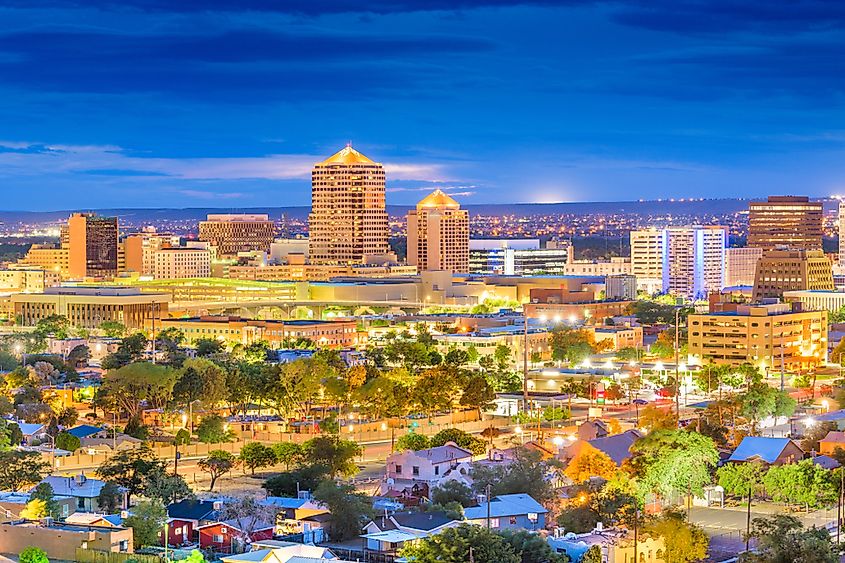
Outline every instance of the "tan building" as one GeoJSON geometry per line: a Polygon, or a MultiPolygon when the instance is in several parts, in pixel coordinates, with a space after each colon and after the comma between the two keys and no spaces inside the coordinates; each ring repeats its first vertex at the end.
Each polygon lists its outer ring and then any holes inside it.
{"type": "Polygon", "coordinates": [[[133,529],[126,527],[80,525],[54,522],[48,525],[36,521],[16,520],[0,524],[0,553],[17,557],[26,547],[36,546],[44,550],[51,561],[80,561],[77,550],[93,550],[92,560],[96,560],[99,552],[133,554],[133,529]]]}
{"type": "Polygon", "coordinates": [[[228,277],[232,279],[238,279],[258,281],[327,281],[333,278],[342,277],[367,277],[378,278],[402,276],[413,276],[417,274],[417,267],[408,265],[373,265],[317,264],[297,263],[293,260],[287,264],[260,266],[228,266],[228,277]]]}
{"type": "Polygon", "coordinates": [[[162,248],[179,247],[181,237],[170,234],[157,233],[152,227],[139,233],[134,233],[126,236],[122,242],[124,253],[124,263],[122,271],[127,272],[134,272],[146,276],[154,276],[155,262],[155,253],[162,248]]]}
{"type": "Polygon", "coordinates": [[[650,294],[662,291],[663,285],[663,257],[666,244],[666,234],[665,230],[653,228],[649,229],[635,230],[630,232],[631,261],[631,274],[637,278],[638,289],[650,294]]]}
{"type": "Polygon", "coordinates": [[[692,314],[688,317],[689,335],[688,348],[690,356],[705,364],[711,361],[720,365],[739,365],[747,362],[762,368],[780,369],[782,356],[785,370],[805,370],[827,361],[828,311],[794,311],[791,303],[764,304],[736,305],[736,311],[702,314],[692,314]]]}
{"type": "Polygon", "coordinates": [[[315,164],[312,173],[312,208],[309,217],[309,259],[316,264],[355,264],[366,263],[373,257],[386,256],[389,252],[388,237],[389,232],[385,198],[385,173],[382,164],[374,162],[348,145],[325,161],[315,164]]]}
{"type": "Polygon", "coordinates": [[[156,251],[154,255],[155,261],[153,275],[156,279],[173,279],[209,277],[211,273],[211,254],[208,250],[179,247],[180,248],[163,248],[156,251]]]}
{"type": "Polygon", "coordinates": [[[409,211],[407,218],[407,241],[408,263],[417,266],[420,271],[432,271],[469,272],[469,215],[467,210],[461,210],[458,202],[438,189],[419,202],[414,210],[409,211]]]}
{"type": "MultiPolygon", "coordinates": [[[[445,355],[450,350],[454,348],[466,350],[471,347],[475,348],[480,357],[493,355],[498,345],[506,346],[511,352],[510,359],[512,366],[522,366],[524,349],[526,339],[524,325],[518,324],[495,327],[476,328],[473,332],[459,332],[452,334],[437,334],[434,338],[440,352],[445,355]]],[[[539,361],[547,361],[551,359],[550,334],[545,328],[528,327],[528,349],[529,355],[539,354],[539,361]]]]}
{"type": "Polygon", "coordinates": [[[25,257],[18,262],[19,265],[33,267],[56,272],[64,279],[69,277],[70,268],[69,265],[69,250],[67,246],[55,245],[45,245],[33,244],[28,251],[25,257]]]}
{"type": "Polygon", "coordinates": [[[60,273],[52,270],[28,268],[14,268],[7,270],[0,270],[0,292],[23,293],[35,293],[42,292],[47,288],[56,286],[60,284],[61,278],[60,273]]]}
{"type": "Polygon", "coordinates": [[[167,314],[170,296],[163,293],[142,293],[138,288],[126,287],[54,287],[46,289],[43,293],[23,294],[15,294],[10,297],[15,316],[22,326],[35,326],[39,321],[52,315],[62,315],[69,319],[71,326],[79,328],[96,329],[105,321],[117,321],[132,329],[143,328],[146,320],[154,317],[158,319],[167,314]]]}
{"type": "Polygon", "coordinates": [[[585,328],[592,335],[596,344],[602,344],[609,351],[618,351],[624,348],[642,348],[643,344],[643,331],[642,327],[620,326],[594,326],[585,328]]]}
{"type": "Polygon", "coordinates": [[[210,214],[205,221],[199,222],[199,240],[204,241],[215,247],[218,256],[233,256],[241,252],[258,251],[269,252],[275,233],[275,226],[267,214],[210,214]]]}
{"type": "Polygon", "coordinates": [[[811,202],[807,196],[769,196],[767,201],[751,202],[749,206],[749,229],[747,246],[771,250],[784,246],[795,249],[810,250],[822,250],[823,222],[823,206],[821,202],[811,202]]]}
{"type": "Polygon", "coordinates": [[[302,338],[312,341],[321,347],[336,348],[346,348],[359,345],[362,341],[357,330],[357,320],[324,321],[320,320],[272,320],[250,319],[233,316],[201,316],[203,317],[162,319],[161,324],[163,328],[176,328],[184,332],[187,342],[193,342],[198,339],[209,338],[218,339],[229,343],[246,345],[260,341],[267,341],[273,349],[283,347],[286,342],[302,338]]]}
{"type": "Polygon", "coordinates": [[[754,247],[742,247],[738,248],[729,248],[725,249],[725,278],[724,287],[750,286],[754,284],[755,273],[758,260],[762,257],[763,249],[754,247]]]}
{"type": "Polygon", "coordinates": [[[833,290],[832,264],[822,251],[790,250],[767,250],[758,261],[755,276],[753,299],[756,301],[763,298],[782,298],[785,291],[808,290],[833,290]]]}
{"type": "Polygon", "coordinates": [[[826,310],[832,312],[838,311],[845,306],[845,291],[802,290],[804,291],[785,291],[783,297],[784,301],[801,303],[804,310],[826,310]]]}
{"type": "Polygon", "coordinates": [[[118,271],[118,221],[116,217],[102,217],[92,213],[75,213],[68,219],[66,231],[67,243],[69,251],[69,277],[76,279],[81,279],[90,277],[99,278],[114,277],[118,271]]]}

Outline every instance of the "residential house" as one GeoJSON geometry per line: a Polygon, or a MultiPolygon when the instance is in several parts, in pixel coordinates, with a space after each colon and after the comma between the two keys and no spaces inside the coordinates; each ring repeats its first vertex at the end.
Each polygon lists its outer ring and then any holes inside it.
{"type": "Polygon", "coordinates": [[[137,448],[143,443],[142,440],[136,438],[125,434],[119,433],[115,436],[105,436],[101,433],[84,437],[80,441],[80,449],[91,455],[102,454],[110,455],[113,451],[119,451],[137,448]]]}
{"type": "MultiPolygon", "coordinates": [[[[168,544],[172,546],[188,545],[198,543],[199,539],[198,528],[218,521],[218,514],[223,504],[219,501],[206,501],[191,499],[169,504],[167,508],[168,518],[168,544]]],[[[161,540],[164,544],[164,534],[162,531],[161,540]]]]}
{"type": "Polygon", "coordinates": [[[52,561],[78,561],[76,549],[88,549],[100,552],[125,553],[133,553],[133,532],[132,528],[91,526],[53,522],[49,524],[30,521],[18,520],[0,524],[0,553],[17,557],[23,549],[29,546],[37,546],[45,551],[48,558],[52,561]]]}
{"type": "Polygon", "coordinates": [[[252,542],[272,539],[275,531],[275,522],[271,520],[246,523],[248,519],[231,519],[202,525],[197,528],[199,535],[199,547],[204,550],[212,550],[216,552],[235,553],[247,550],[252,542]]]}
{"type": "Polygon", "coordinates": [[[316,543],[324,541],[323,534],[324,526],[327,522],[330,514],[327,508],[323,505],[314,501],[311,497],[310,493],[302,492],[299,498],[283,497],[276,497],[270,496],[260,502],[280,509],[276,522],[276,533],[280,535],[303,534],[303,541],[307,543],[316,543]]]}
{"type": "Polygon", "coordinates": [[[491,529],[536,530],[545,529],[547,509],[528,494],[508,494],[506,495],[498,495],[488,500],[480,497],[478,506],[464,508],[464,517],[471,523],[486,526],[489,513],[491,529]]]}
{"type": "Polygon", "coordinates": [[[568,533],[562,536],[557,535],[548,537],[547,540],[551,548],[558,553],[565,553],[572,563],[580,563],[584,555],[592,546],[597,545],[602,551],[602,563],[631,563],[635,561],[639,563],[664,563],[663,552],[664,545],[662,538],[640,535],[636,544],[633,540],[633,533],[627,530],[619,529],[602,529],[600,525],[594,531],[581,534],[568,533]]]}
{"type": "MultiPolygon", "coordinates": [[[[30,499],[30,494],[23,492],[14,492],[4,491],[0,493],[0,519],[8,520],[11,519],[17,519],[24,508],[30,499]]],[[[60,496],[54,495],[53,499],[58,504],[59,516],[66,517],[74,513],[76,510],[77,503],[75,498],[67,496],[60,496]]]]}
{"type": "Polygon", "coordinates": [[[472,452],[458,446],[453,442],[448,442],[444,445],[417,451],[408,450],[391,454],[387,459],[387,478],[397,484],[405,484],[424,483],[430,485],[436,484],[448,470],[463,462],[470,462],[473,456],[472,452]]]}
{"type": "Polygon", "coordinates": [[[320,561],[329,561],[333,563],[350,563],[339,559],[328,549],[313,545],[272,540],[253,542],[251,551],[233,555],[224,555],[219,559],[224,563],[316,563],[320,561]]]}
{"type": "Polygon", "coordinates": [[[820,444],[818,453],[826,455],[830,455],[834,453],[837,448],[845,450],[845,432],[839,431],[831,431],[818,443],[820,444]]]}
{"type": "Polygon", "coordinates": [[[73,435],[81,440],[84,438],[94,435],[106,432],[109,430],[100,427],[86,424],[84,424],[66,430],[67,433],[73,435]]]}
{"type": "Polygon", "coordinates": [[[577,435],[580,440],[588,441],[593,439],[605,437],[609,435],[609,431],[607,423],[599,419],[595,419],[586,421],[577,427],[577,435]]]}
{"type": "Polygon", "coordinates": [[[113,514],[111,515],[81,512],[77,512],[65,518],[64,522],[68,524],[73,524],[89,526],[110,527],[122,527],[123,517],[121,514],[113,514]]]}
{"type": "Polygon", "coordinates": [[[47,432],[46,426],[41,423],[28,423],[20,421],[16,423],[20,429],[23,435],[23,444],[28,445],[36,445],[41,443],[46,438],[47,432]]]}
{"type": "MultiPolygon", "coordinates": [[[[106,482],[101,480],[89,478],[82,473],[75,476],[47,476],[40,482],[50,484],[53,489],[55,495],[73,497],[76,501],[76,511],[89,512],[97,512],[100,508],[98,498],[106,482]]],[[[122,490],[118,505],[122,509],[126,509],[128,498],[127,492],[122,490]]]]}
{"type": "Polygon", "coordinates": [[[804,456],[804,452],[792,439],[785,438],[746,436],[728,459],[728,462],[762,462],[768,465],[781,465],[800,461],[804,456]]]}
{"type": "Polygon", "coordinates": [[[453,519],[441,512],[398,512],[374,519],[365,526],[363,536],[365,550],[385,554],[396,554],[407,542],[416,542],[420,540],[437,534],[446,529],[460,525],[461,521],[453,519]]]}
{"type": "Polygon", "coordinates": [[[644,435],[638,430],[629,430],[622,433],[588,440],[579,440],[564,448],[560,455],[561,460],[567,463],[588,451],[599,451],[607,455],[617,466],[621,466],[624,461],[631,457],[630,447],[644,435]]]}

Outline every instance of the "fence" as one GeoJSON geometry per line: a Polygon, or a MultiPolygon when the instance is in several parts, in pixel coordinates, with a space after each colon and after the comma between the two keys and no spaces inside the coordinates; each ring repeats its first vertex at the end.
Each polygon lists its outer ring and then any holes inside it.
{"type": "Polygon", "coordinates": [[[104,551],[80,548],[76,548],[76,561],[80,563],[125,563],[129,561],[140,563],[161,563],[162,559],[158,556],[133,553],[104,551]]]}

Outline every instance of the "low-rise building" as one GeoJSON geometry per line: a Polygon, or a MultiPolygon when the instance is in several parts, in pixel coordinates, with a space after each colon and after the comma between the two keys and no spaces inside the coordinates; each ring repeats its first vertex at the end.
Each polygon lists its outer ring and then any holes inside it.
{"type": "Polygon", "coordinates": [[[551,349],[549,345],[550,334],[546,327],[529,326],[527,332],[522,324],[517,325],[512,324],[503,326],[479,328],[471,332],[462,332],[439,334],[435,335],[434,339],[438,346],[439,351],[443,354],[454,348],[466,350],[474,347],[480,357],[494,354],[498,346],[506,346],[511,352],[510,359],[514,365],[522,363],[524,347],[527,339],[529,357],[539,353],[540,362],[551,359],[551,349]]]}
{"type": "Polygon", "coordinates": [[[729,462],[759,462],[769,465],[781,465],[800,461],[804,456],[804,452],[797,443],[788,438],[781,438],[757,436],[746,436],[728,459],[729,462]]]}
{"type": "Polygon", "coordinates": [[[487,526],[489,517],[489,527],[494,530],[540,530],[545,528],[547,509],[528,494],[507,494],[493,497],[489,499],[480,498],[477,506],[467,507],[464,511],[464,516],[468,523],[487,526]]]}
{"type": "Polygon", "coordinates": [[[210,277],[211,273],[211,251],[197,248],[172,247],[170,248],[161,248],[154,253],[154,261],[153,276],[157,279],[181,279],[210,277]]]}
{"type": "Polygon", "coordinates": [[[445,474],[459,463],[472,461],[473,453],[450,442],[444,445],[417,451],[408,450],[403,452],[395,452],[389,455],[386,462],[387,469],[386,474],[387,479],[398,485],[402,484],[421,483],[432,485],[438,483],[445,474]]]}
{"type": "Polygon", "coordinates": [[[596,344],[602,346],[604,350],[613,351],[618,351],[624,348],[641,348],[643,345],[643,328],[639,326],[598,326],[589,326],[585,328],[593,337],[596,344]]]}
{"type": "Polygon", "coordinates": [[[407,544],[412,544],[437,534],[449,528],[460,526],[461,521],[455,520],[441,512],[396,512],[396,513],[377,518],[371,521],[365,526],[363,535],[365,550],[382,554],[397,554],[407,544]]]}
{"type": "Polygon", "coordinates": [[[550,546],[558,553],[565,553],[571,561],[580,561],[584,554],[593,546],[598,546],[601,551],[601,562],[606,563],[664,563],[664,543],[662,537],[652,537],[641,535],[635,542],[633,532],[626,529],[605,529],[600,526],[591,532],[580,534],[551,535],[547,540],[550,546]]]}
{"type": "MultiPolygon", "coordinates": [[[[76,499],[76,510],[83,512],[102,512],[99,502],[99,496],[106,482],[101,480],[89,478],[83,474],[72,476],[49,475],[40,482],[49,484],[52,488],[55,495],[70,497],[76,499]]],[[[118,505],[122,510],[127,507],[128,496],[125,491],[121,491],[118,505]]]]}
{"type": "Polygon", "coordinates": [[[26,547],[36,546],[45,551],[48,558],[55,561],[78,561],[77,549],[92,550],[99,552],[133,553],[133,528],[82,525],[53,522],[49,524],[30,521],[18,520],[0,524],[0,553],[17,557],[26,547]]]}

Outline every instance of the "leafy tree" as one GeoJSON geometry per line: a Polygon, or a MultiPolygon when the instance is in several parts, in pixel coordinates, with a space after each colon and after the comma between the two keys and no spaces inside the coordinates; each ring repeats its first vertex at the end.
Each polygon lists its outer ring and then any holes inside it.
{"type": "Polygon", "coordinates": [[[38,547],[33,546],[29,546],[23,549],[19,555],[19,563],[49,563],[49,559],[45,551],[38,547]]]}
{"type": "Polygon", "coordinates": [[[125,488],[130,496],[143,493],[147,476],[156,472],[165,470],[165,463],[154,455],[151,449],[146,444],[138,448],[127,450],[119,451],[106,460],[96,471],[97,476],[103,480],[125,488]]]}
{"type": "Polygon", "coordinates": [[[16,492],[28,486],[33,486],[41,481],[48,472],[50,468],[49,464],[42,460],[41,454],[33,451],[15,450],[0,451],[0,490],[4,490],[16,492]]]}
{"type": "Polygon", "coordinates": [[[652,405],[648,405],[640,411],[639,418],[639,426],[651,432],[657,430],[668,430],[676,428],[678,424],[676,414],[670,409],[662,409],[652,405]]]}
{"type": "Polygon", "coordinates": [[[553,359],[574,364],[582,362],[596,351],[594,341],[592,336],[587,330],[574,328],[563,325],[558,325],[552,330],[549,344],[552,350],[552,355],[553,359]]]}
{"type": "Polygon", "coordinates": [[[339,475],[350,478],[360,470],[355,463],[355,458],[363,454],[363,449],[359,444],[353,441],[343,440],[336,436],[320,436],[307,441],[303,445],[303,457],[307,463],[314,465],[322,465],[326,467],[332,480],[339,475]]]}
{"type": "Polygon", "coordinates": [[[813,463],[809,458],[796,463],[770,467],[764,476],[763,481],[766,491],[773,500],[783,502],[801,505],[808,507],[818,507],[832,504],[836,499],[838,487],[834,483],[833,472],[825,469],[813,463]]]}
{"type": "Polygon", "coordinates": [[[454,372],[446,366],[440,366],[426,370],[416,382],[411,393],[411,400],[420,410],[430,416],[439,411],[445,411],[451,408],[457,395],[457,379],[454,372]]]}
{"type": "Polygon", "coordinates": [[[367,381],[355,394],[356,398],[361,404],[361,410],[365,415],[374,419],[380,419],[393,416],[403,416],[407,414],[409,409],[412,381],[412,376],[402,367],[380,375],[367,381]]]}
{"type": "Polygon", "coordinates": [[[148,344],[147,338],[144,334],[139,332],[123,338],[117,350],[103,359],[102,364],[103,368],[109,370],[117,369],[142,360],[143,356],[148,344]]]}
{"type": "Polygon", "coordinates": [[[245,467],[249,469],[254,476],[256,469],[272,466],[276,463],[276,457],[273,449],[258,442],[250,442],[241,447],[239,459],[241,464],[245,467]]]}
{"type": "Polygon", "coordinates": [[[303,454],[303,449],[301,445],[293,442],[280,442],[272,445],[273,452],[278,463],[284,464],[286,469],[290,469],[291,465],[297,465],[301,459],[303,454]]]}
{"type": "Polygon", "coordinates": [[[176,446],[183,445],[189,445],[191,441],[191,436],[189,431],[184,428],[179,429],[174,437],[174,443],[176,446]]]}
{"type": "MultiPolygon", "coordinates": [[[[20,445],[23,441],[23,433],[18,424],[13,422],[8,422],[6,428],[8,435],[8,445],[20,445]]],[[[0,448],[5,447],[0,444],[0,448]]]]}
{"type": "Polygon", "coordinates": [[[442,482],[431,491],[431,499],[432,503],[444,506],[452,502],[457,502],[464,508],[471,506],[475,504],[475,496],[470,488],[461,482],[451,479],[442,482]]]}
{"type": "Polygon", "coordinates": [[[401,553],[402,556],[417,563],[465,563],[471,559],[477,563],[521,563],[521,559],[512,545],[501,536],[484,527],[466,524],[447,529],[440,533],[423,539],[403,549],[401,553]]]}
{"type": "Polygon", "coordinates": [[[432,436],[430,440],[430,447],[444,446],[448,442],[452,442],[461,447],[470,451],[476,455],[481,455],[487,452],[485,441],[477,438],[462,430],[455,428],[447,428],[432,436]]]}
{"type": "Polygon", "coordinates": [[[805,452],[819,452],[820,446],[820,440],[826,437],[829,432],[838,430],[838,426],[836,422],[831,421],[829,422],[817,422],[805,430],[804,436],[801,441],[801,449],[805,452]]]}
{"type": "Polygon", "coordinates": [[[711,439],[695,432],[689,432],[682,430],[657,430],[633,443],[630,449],[632,456],[628,462],[635,476],[639,479],[644,491],[655,493],[665,498],[674,493],[683,493],[702,494],[704,485],[711,483],[710,470],[715,465],[719,458],[715,445],[711,439]]]}
{"type": "Polygon", "coordinates": [[[164,355],[164,364],[175,367],[180,367],[187,357],[180,347],[185,342],[185,335],[181,330],[175,327],[168,327],[161,331],[156,336],[156,350],[164,355]]]}
{"type": "Polygon", "coordinates": [[[163,408],[169,400],[176,380],[176,372],[168,367],[146,362],[137,362],[107,372],[103,380],[102,388],[111,400],[131,417],[136,416],[140,413],[142,401],[146,403],[149,408],[163,408]]]}
{"type": "Polygon", "coordinates": [[[133,529],[134,547],[137,550],[144,546],[157,545],[159,541],[160,534],[167,520],[167,512],[163,504],[157,500],[139,502],[133,509],[131,515],[124,519],[123,525],[133,529]]]}
{"type": "Polygon", "coordinates": [[[748,496],[750,489],[756,493],[761,491],[762,485],[762,479],[765,472],[765,468],[762,464],[753,462],[747,462],[745,463],[728,463],[719,468],[716,473],[716,479],[718,484],[724,488],[726,494],[740,498],[748,496]]]}
{"type": "Polygon", "coordinates": [[[124,324],[117,321],[105,321],[100,324],[99,328],[106,337],[111,338],[123,338],[127,331],[127,328],[124,324]]]}
{"type": "Polygon", "coordinates": [[[122,494],[119,488],[116,484],[107,481],[101,489],[97,499],[97,504],[100,511],[106,514],[114,514],[120,507],[120,501],[122,494]]]}
{"type": "Polygon", "coordinates": [[[418,451],[430,448],[430,439],[424,435],[413,432],[408,433],[404,434],[397,439],[395,443],[395,451],[402,451],[409,450],[418,451]]]}
{"type": "Polygon", "coordinates": [[[266,480],[262,486],[267,491],[268,495],[275,496],[280,496],[295,497],[298,491],[304,490],[313,491],[319,486],[319,484],[328,478],[328,470],[325,466],[319,465],[310,465],[291,471],[280,473],[266,480]]]}
{"type": "Polygon", "coordinates": [[[450,366],[459,367],[463,366],[470,362],[469,353],[462,349],[456,348],[448,351],[444,358],[444,363],[450,366]]]}
{"type": "Polygon", "coordinates": [[[39,520],[46,517],[50,514],[46,502],[41,499],[30,499],[20,513],[20,518],[28,520],[39,520]]]}
{"type": "Polygon", "coordinates": [[[63,339],[67,338],[70,325],[70,321],[66,316],[55,314],[39,320],[36,324],[34,332],[42,337],[52,336],[58,339],[63,339]]]}
{"type": "Polygon", "coordinates": [[[529,495],[540,502],[550,501],[554,496],[554,490],[547,477],[548,473],[559,465],[555,460],[544,462],[538,452],[521,447],[514,450],[514,460],[505,466],[475,466],[469,471],[473,481],[473,489],[477,494],[485,493],[488,484],[491,488],[491,495],[497,495],[523,493],[529,495]]]}
{"type": "Polygon", "coordinates": [[[90,359],[90,350],[88,346],[84,345],[78,345],[69,352],[65,362],[69,368],[76,369],[86,365],[90,359]]]}
{"type": "Polygon", "coordinates": [[[581,559],[581,563],[603,563],[603,557],[601,549],[599,545],[593,545],[585,552],[581,559]]]}
{"type": "Polygon", "coordinates": [[[495,389],[483,374],[474,373],[466,377],[462,387],[463,387],[459,404],[466,407],[477,409],[479,415],[483,410],[487,410],[493,405],[496,398],[496,393],[495,389]]]}
{"type": "Polygon", "coordinates": [[[55,437],[55,444],[57,448],[72,452],[76,451],[81,446],[81,442],[79,438],[67,432],[62,431],[55,437]]]}
{"type": "Polygon", "coordinates": [[[337,484],[329,479],[321,483],[314,492],[314,498],[325,505],[328,509],[330,514],[329,527],[329,532],[334,541],[342,541],[358,537],[364,524],[373,516],[370,502],[365,494],[357,492],[353,485],[337,484]]]}
{"type": "Polygon", "coordinates": [[[599,477],[608,481],[616,473],[618,469],[615,462],[603,452],[591,447],[584,447],[569,464],[564,470],[564,474],[576,483],[582,483],[589,480],[594,477],[599,477]]]}
{"type": "Polygon", "coordinates": [[[153,472],[146,476],[145,482],[144,493],[147,498],[160,500],[165,506],[181,500],[193,498],[193,491],[181,475],[168,473],[163,468],[154,470],[153,472]]]}
{"type": "Polygon", "coordinates": [[[226,384],[226,373],[220,366],[209,360],[203,358],[185,359],[178,373],[178,378],[173,388],[173,399],[179,403],[186,404],[196,401],[200,401],[205,405],[212,408],[224,399],[227,393],[226,384]]]}
{"type": "Polygon", "coordinates": [[[761,518],[755,518],[752,522],[750,537],[757,540],[757,550],[740,554],[739,563],[837,563],[840,559],[833,545],[827,529],[814,527],[807,529],[796,517],[782,514],[761,518]]]}
{"type": "Polygon", "coordinates": [[[795,400],[785,393],[762,382],[749,385],[748,390],[738,397],[740,404],[741,414],[751,422],[751,434],[756,435],[759,422],[769,417],[776,416],[789,416],[794,412],[796,404],[795,400]]]}
{"type": "Polygon", "coordinates": [[[568,563],[569,559],[566,555],[555,553],[548,543],[538,534],[523,530],[501,530],[498,535],[502,537],[506,543],[510,545],[519,556],[521,563],[568,563]]]}
{"type": "Polygon", "coordinates": [[[229,442],[233,440],[234,436],[231,430],[227,429],[225,421],[220,415],[212,414],[203,417],[196,429],[197,436],[200,442],[216,444],[217,443],[229,442]]]}
{"type": "Polygon", "coordinates": [[[52,487],[49,483],[43,482],[37,485],[30,494],[30,501],[39,500],[43,502],[46,510],[46,514],[55,518],[59,516],[60,512],[60,508],[54,497],[54,491],[52,487]]]}
{"type": "Polygon", "coordinates": [[[209,473],[210,477],[210,481],[209,492],[213,491],[215,485],[219,477],[233,469],[237,462],[237,458],[231,453],[221,450],[211,450],[206,458],[202,459],[198,462],[198,467],[203,471],[209,473]]]}
{"type": "Polygon", "coordinates": [[[648,521],[644,529],[646,533],[663,538],[664,548],[662,556],[662,560],[676,563],[689,563],[706,559],[709,540],[707,534],[699,527],[686,521],[684,513],[676,511],[666,511],[658,517],[648,521]]]}
{"type": "Polygon", "coordinates": [[[199,357],[206,357],[224,353],[224,346],[223,342],[217,339],[209,338],[200,338],[193,341],[196,348],[196,355],[199,357]]]}

